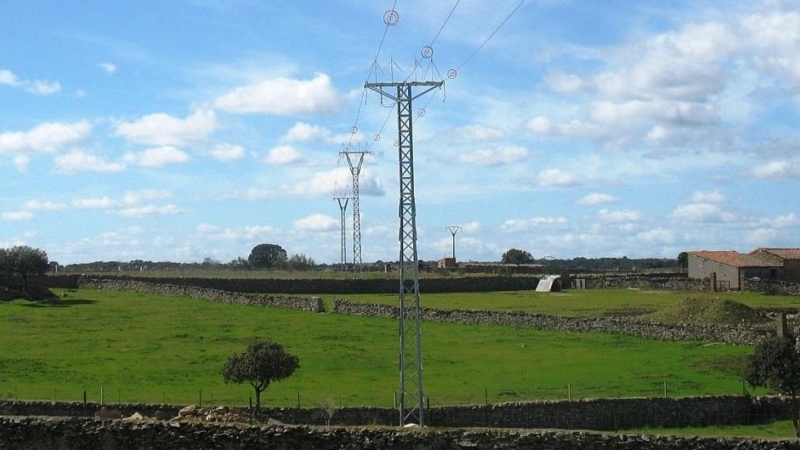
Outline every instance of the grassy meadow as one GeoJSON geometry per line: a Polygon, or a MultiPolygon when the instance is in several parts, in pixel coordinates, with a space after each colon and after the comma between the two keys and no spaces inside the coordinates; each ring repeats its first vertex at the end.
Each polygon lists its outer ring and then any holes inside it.
{"type": "MultiPolygon", "coordinates": [[[[438,309],[461,309],[511,311],[520,311],[569,317],[599,317],[611,315],[631,315],[652,313],[686,298],[699,299],[726,299],[738,302],[757,309],[780,308],[800,308],[800,298],[789,296],[768,296],[752,292],[717,292],[656,291],[633,289],[588,289],[586,290],[569,290],[558,292],[513,291],[486,293],[455,293],[449,294],[423,293],[420,302],[423,307],[438,309]]],[[[397,303],[397,294],[347,294],[346,299],[352,301],[393,305],[397,303]]],[[[324,300],[332,302],[333,297],[322,296],[324,300]]]]}
{"type": "MultiPolygon", "coordinates": [[[[90,400],[99,400],[102,385],[105,401],[195,403],[231,404],[247,404],[251,391],[250,386],[225,385],[219,372],[228,354],[242,351],[250,338],[261,337],[277,341],[300,358],[301,368],[288,379],[270,386],[263,399],[266,404],[285,406],[298,405],[313,406],[332,401],[345,406],[364,405],[391,406],[399,376],[397,366],[397,324],[395,320],[217,304],[202,300],[153,296],[145,294],[81,290],[64,298],[61,306],[47,306],[19,300],[0,305],[0,398],[80,400],[85,389],[90,400]]],[[[698,342],[663,342],[620,335],[539,331],[509,327],[424,323],[423,332],[426,391],[433,405],[550,399],[663,395],[665,382],[669,396],[681,396],[742,393],[741,374],[749,346],[708,345],[698,342]]],[[[513,302],[518,293],[483,294],[485,303],[513,302]]],[[[467,296],[477,305],[477,294],[449,294],[454,303],[467,296]]],[[[438,302],[446,303],[446,296],[432,296],[438,302]]],[[[660,293],[646,298],[663,298],[660,293]]]]}

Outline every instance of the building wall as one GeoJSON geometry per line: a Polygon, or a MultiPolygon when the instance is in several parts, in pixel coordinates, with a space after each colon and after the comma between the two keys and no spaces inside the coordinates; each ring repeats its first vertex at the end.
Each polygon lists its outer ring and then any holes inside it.
{"type": "Polygon", "coordinates": [[[800,260],[786,260],[784,263],[784,280],[796,283],[800,283],[800,260]]]}
{"type": "Polygon", "coordinates": [[[721,282],[729,282],[729,288],[737,290],[741,288],[740,279],[740,273],[739,269],[700,257],[689,253],[688,260],[688,274],[689,278],[698,279],[710,278],[715,272],[718,285],[721,282]]]}

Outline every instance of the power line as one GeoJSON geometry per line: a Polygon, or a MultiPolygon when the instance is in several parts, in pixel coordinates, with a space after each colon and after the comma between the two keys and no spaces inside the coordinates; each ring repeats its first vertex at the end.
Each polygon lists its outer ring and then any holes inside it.
{"type": "Polygon", "coordinates": [[[498,26],[471,54],[467,57],[465,61],[460,64],[455,70],[458,71],[462,67],[477,53],[485,46],[488,42],[508,21],[519,9],[523,5],[526,0],[521,0],[519,3],[511,12],[498,26]]]}
{"type": "Polygon", "coordinates": [[[433,47],[433,46],[435,42],[453,14],[455,10],[459,4],[461,0],[457,0],[454,5],[450,12],[446,18],[438,31],[432,40],[429,45],[429,47],[433,47]]]}

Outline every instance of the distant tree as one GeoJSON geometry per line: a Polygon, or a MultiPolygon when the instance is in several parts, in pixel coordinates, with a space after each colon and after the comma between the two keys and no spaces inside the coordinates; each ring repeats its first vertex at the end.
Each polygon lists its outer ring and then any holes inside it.
{"type": "Polygon", "coordinates": [[[284,267],[287,261],[287,253],[281,246],[274,244],[259,244],[253,248],[248,258],[248,261],[251,267],[258,269],[279,268],[284,267]]]}
{"type": "Polygon", "coordinates": [[[0,272],[13,276],[18,276],[22,278],[24,290],[28,290],[28,277],[31,275],[42,275],[49,269],[49,263],[47,255],[45,251],[27,246],[16,246],[9,249],[0,249],[0,272]]]}
{"type": "Polygon", "coordinates": [[[256,403],[256,409],[260,409],[261,399],[261,393],[274,381],[280,381],[292,375],[299,366],[299,360],[296,356],[286,353],[280,344],[260,339],[254,339],[248,345],[244,353],[231,355],[226,361],[222,371],[222,375],[226,383],[242,384],[247,382],[255,389],[256,403]]]}
{"type": "Polygon", "coordinates": [[[686,252],[682,252],[678,255],[677,259],[679,267],[683,268],[684,269],[688,268],[688,253],[686,252]]]}
{"type": "Polygon", "coordinates": [[[289,270],[301,270],[299,271],[307,270],[316,265],[313,259],[304,255],[298,254],[293,254],[288,260],[286,265],[289,270]]]}
{"type": "Polygon", "coordinates": [[[512,248],[507,251],[502,255],[501,262],[504,264],[517,264],[515,265],[528,264],[534,262],[534,258],[529,252],[522,250],[512,248]]]}
{"type": "Polygon", "coordinates": [[[237,257],[229,262],[228,265],[231,269],[236,270],[244,270],[250,268],[250,264],[248,260],[241,257],[237,257]]]}
{"type": "Polygon", "coordinates": [[[800,407],[797,402],[797,396],[800,391],[800,354],[797,349],[795,339],[791,337],[770,336],[757,344],[753,354],[749,357],[744,380],[753,387],[765,387],[775,390],[780,394],[789,396],[792,400],[792,423],[796,436],[800,438],[800,407]]]}

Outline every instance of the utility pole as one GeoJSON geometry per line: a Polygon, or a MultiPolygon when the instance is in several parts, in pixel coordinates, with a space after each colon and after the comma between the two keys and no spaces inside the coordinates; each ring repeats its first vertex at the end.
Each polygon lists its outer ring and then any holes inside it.
{"type": "Polygon", "coordinates": [[[462,230],[462,227],[453,225],[454,226],[448,226],[447,229],[452,235],[452,257],[455,265],[456,261],[456,254],[455,250],[456,246],[456,242],[455,239],[456,233],[462,230]]]}
{"type": "Polygon", "coordinates": [[[335,197],[335,200],[337,200],[340,210],[341,226],[340,238],[341,242],[341,251],[340,260],[342,271],[346,271],[346,235],[345,216],[345,212],[349,201],[349,197],[335,197]]]}
{"type": "Polygon", "coordinates": [[[359,179],[364,156],[371,153],[367,151],[351,151],[348,147],[342,152],[340,152],[340,156],[346,157],[352,175],[353,191],[353,255],[354,271],[361,273],[362,267],[361,244],[360,210],[359,179]]]}
{"type": "Polygon", "coordinates": [[[399,414],[400,427],[412,423],[421,426],[425,424],[420,310],[419,299],[419,265],[417,249],[416,212],[414,189],[412,101],[417,98],[443,85],[442,81],[406,82],[386,82],[366,83],[364,87],[374,91],[396,102],[397,106],[399,170],[400,186],[400,231],[399,235],[400,249],[400,290],[399,294],[400,376],[399,414]],[[423,91],[414,96],[411,90],[417,86],[423,91]]]}

